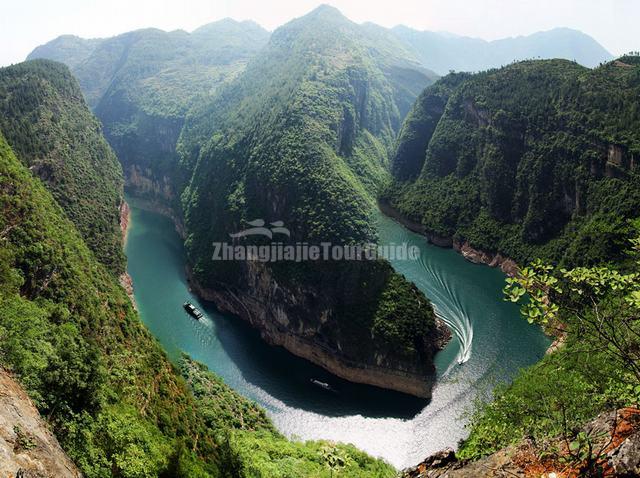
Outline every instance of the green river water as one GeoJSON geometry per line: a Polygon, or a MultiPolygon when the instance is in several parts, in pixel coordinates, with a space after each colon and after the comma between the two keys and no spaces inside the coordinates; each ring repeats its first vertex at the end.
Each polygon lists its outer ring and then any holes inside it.
{"type": "Polygon", "coordinates": [[[352,443],[373,455],[382,457],[398,468],[413,465],[432,452],[447,446],[454,446],[465,434],[466,417],[478,393],[485,393],[499,382],[512,378],[519,368],[532,364],[541,358],[550,341],[539,330],[518,317],[518,308],[502,300],[503,274],[497,270],[469,263],[453,251],[428,244],[425,239],[384,216],[378,217],[380,242],[415,245],[422,249],[419,261],[392,261],[395,268],[418,286],[432,300],[437,312],[449,325],[455,337],[436,359],[439,379],[430,402],[370,387],[351,384],[332,376],[323,370],[278,348],[268,346],[260,340],[258,333],[239,319],[220,314],[213,305],[200,300],[189,291],[184,271],[185,259],[182,244],[171,221],[164,216],[138,208],[133,200],[131,220],[126,246],[129,273],[133,280],[135,296],[142,319],[162,344],[171,358],[176,359],[181,351],[206,364],[238,392],[256,401],[267,410],[274,423],[284,434],[302,439],[322,438],[352,443]],[[205,319],[196,322],[184,312],[182,305],[185,300],[193,302],[205,312],[205,319]],[[330,383],[339,393],[331,393],[311,384],[311,378],[330,383]]]}

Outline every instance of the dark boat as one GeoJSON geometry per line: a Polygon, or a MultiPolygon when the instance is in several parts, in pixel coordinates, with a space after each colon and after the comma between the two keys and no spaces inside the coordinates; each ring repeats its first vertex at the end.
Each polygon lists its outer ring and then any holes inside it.
{"type": "Polygon", "coordinates": [[[197,320],[200,320],[204,316],[200,310],[198,309],[192,304],[188,302],[184,302],[183,306],[187,313],[197,320]]]}
{"type": "Polygon", "coordinates": [[[332,388],[329,384],[315,379],[311,379],[310,382],[315,385],[328,391],[332,392],[337,393],[335,389],[332,388]]]}

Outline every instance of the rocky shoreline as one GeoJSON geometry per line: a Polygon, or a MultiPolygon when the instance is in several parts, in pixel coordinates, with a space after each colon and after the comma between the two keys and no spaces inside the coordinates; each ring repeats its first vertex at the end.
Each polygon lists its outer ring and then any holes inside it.
{"type": "MultiPolygon", "coordinates": [[[[130,209],[128,203],[123,199],[120,206],[120,217],[119,222],[122,235],[122,248],[126,246],[127,237],[131,219],[130,209]]],[[[119,282],[126,292],[135,310],[137,310],[137,304],[135,300],[132,279],[126,271],[119,275],[119,282]]]]}
{"type": "Polygon", "coordinates": [[[4,369],[0,368],[0,477],[43,477],[80,478],[82,475],[70,458],[68,457],[51,431],[49,425],[41,416],[34,404],[18,381],[4,369]]]}
{"type": "Polygon", "coordinates": [[[379,201],[378,205],[383,214],[395,220],[411,231],[425,236],[429,242],[437,246],[447,248],[451,248],[458,252],[468,261],[477,264],[487,265],[495,268],[499,268],[502,272],[511,277],[517,273],[518,269],[518,265],[514,260],[497,253],[488,252],[474,248],[467,241],[461,242],[449,237],[440,236],[429,231],[421,224],[403,216],[398,210],[385,201],[379,201]]]}
{"type": "MultiPolygon", "coordinates": [[[[271,345],[283,347],[292,354],[316,364],[333,374],[350,382],[374,386],[423,398],[430,399],[435,378],[435,368],[432,363],[426,374],[395,368],[377,366],[372,363],[354,362],[342,356],[341,351],[328,345],[317,342],[317,331],[311,325],[303,329],[287,327],[291,321],[286,312],[288,306],[297,301],[295,297],[286,298],[276,282],[263,273],[257,273],[252,279],[262,284],[253,283],[246,291],[260,291],[256,293],[234,291],[225,287],[218,289],[203,288],[195,279],[188,268],[187,270],[189,283],[194,292],[200,297],[215,304],[221,312],[234,315],[244,320],[259,331],[263,340],[271,345]],[[269,305],[265,307],[265,298],[269,305]]],[[[450,332],[439,319],[433,336],[434,352],[441,349],[451,337],[450,332]]],[[[326,317],[331,311],[325,310],[319,314],[326,317]]],[[[302,292],[297,296],[304,297],[306,293],[302,292]]]]}
{"type": "MultiPolygon", "coordinates": [[[[374,364],[354,363],[342,357],[340,350],[320,343],[313,339],[314,331],[309,329],[293,332],[286,327],[289,321],[283,305],[297,299],[283,295],[283,290],[272,280],[258,274],[252,280],[252,285],[245,292],[234,291],[221,285],[219,289],[206,288],[197,282],[187,264],[185,268],[190,288],[199,297],[215,304],[221,312],[234,315],[245,321],[260,332],[262,339],[270,345],[281,346],[294,355],[307,360],[348,381],[396,391],[423,398],[430,399],[435,377],[435,368],[432,363],[427,374],[413,373],[407,370],[379,367],[374,364]]],[[[185,229],[178,215],[164,203],[134,196],[133,199],[137,207],[161,214],[171,219],[179,235],[185,238],[185,229]]],[[[433,340],[434,352],[441,349],[451,339],[451,334],[444,323],[438,319],[433,340]]]]}

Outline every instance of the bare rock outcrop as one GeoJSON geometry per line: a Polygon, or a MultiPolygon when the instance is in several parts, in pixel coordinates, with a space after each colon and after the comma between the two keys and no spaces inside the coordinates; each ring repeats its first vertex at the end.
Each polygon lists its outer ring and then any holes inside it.
{"type": "Polygon", "coordinates": [[[62,449],[58,442],[21,386],[12,378],[10,374],[0,368],[0,477],[41,478],[75,478],[83,476],[62,449]]]}

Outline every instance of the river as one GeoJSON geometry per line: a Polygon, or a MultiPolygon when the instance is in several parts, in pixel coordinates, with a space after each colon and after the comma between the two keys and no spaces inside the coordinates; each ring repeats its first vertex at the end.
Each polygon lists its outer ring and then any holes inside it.
{"type": "Polygon", "coordinates": [[[181,241],[169,218],[138,208],[133,201],[126,247],[129,273],[133,280],[135,296],[142,320],[163,345],[171,359],[176,360],[182,350],[223,377],[227,384],[264,407],[279,430],[288,436],[303,439],[328,439],[351,443],[373,455],[382,457],[398,468],[412,465],[441,448],[454,445],[466,435],[465,422],[478,393],[486,393],[501,381],[511,379],[519,368],[532,364],[542,357],[549,342],[538,328],[519,318],[517,307],[502,300],[503,274],[498,270],[469,263],[453,251],[428,244],[422,236],[411,232],[387,217],[378,216],[380,243],[407,243],[421,247],[420,261],[392,261],[395,268],[418,286],[432,301],[438,314],[450,325],[455,337],[435,359],[439,377],[431,402],[366,386],[354,385],[334,377],[318,367],[261,341],[257,332],[238,319],[220,314],[213,305],[200,300],[189,291],[184,271],[185,257],[181,241]],[[182,304],[187,299],[205,311],[205,319],[196,322],[183,311],[182,304]],[[331,393],[311,384],[311,378],[328,382],[340,393],[331,393]]]}

